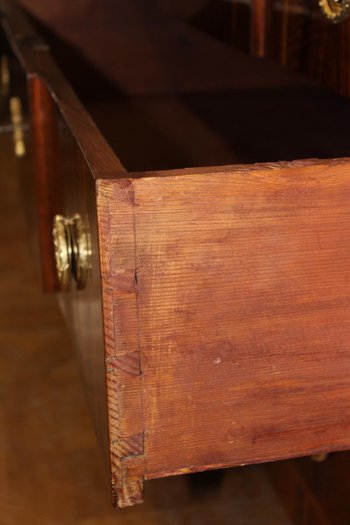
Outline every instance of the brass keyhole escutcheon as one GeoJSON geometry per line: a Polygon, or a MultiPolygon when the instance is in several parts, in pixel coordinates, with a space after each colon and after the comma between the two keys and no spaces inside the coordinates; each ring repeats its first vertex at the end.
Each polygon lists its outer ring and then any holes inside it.
{"type": "Polygon", "coordinates": [[[331,22],[336,23],[340,23],[348,17],[350,13],[350,0],[319,0],[319,4],[322,12],[327,19],[331,22]]]}
{"type": "Polygon", "coordinates": [[[53,223],[53,240],[54,246],[56,267],[59,284],[62,291],[67,291],[71,289],[72,280],[74,281],[78,290],[85,288],[91,266],[91,249],[90,236],[86,226],[78,213],[73,216],[68,218],[61,215],[55,215],[53,223]]]}

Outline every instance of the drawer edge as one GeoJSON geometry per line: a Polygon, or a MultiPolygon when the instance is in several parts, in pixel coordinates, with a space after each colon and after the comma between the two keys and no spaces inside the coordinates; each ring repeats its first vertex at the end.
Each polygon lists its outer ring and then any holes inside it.
{"type": "Polygon", "coordinates": [[[136,272],[133,197],[133,183],[126,178],[118,181],[98,180],[96,184],[98,227],[99,238],[105,349],[107,404],[109,427],[112,488],[115,505],[121,508],[143,502],[144,456],[144,431],[141,380],[141,366],[138,329],[137,285],[136,272]]]}

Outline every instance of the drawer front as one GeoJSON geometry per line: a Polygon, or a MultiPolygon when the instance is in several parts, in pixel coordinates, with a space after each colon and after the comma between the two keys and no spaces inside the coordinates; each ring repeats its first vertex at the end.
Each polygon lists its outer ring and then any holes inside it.
{"type": "MultiPolygon", "coordinates": [[[[54,189],[50,189],[55,198],[55,213],[45,219],[49,231],[48,248],[54,251],[54,256],[61,249],[65,249],[57,238],[58,233],[53,237],[55,219],[58,215],[68,222],[77,219],[80,223],[79,231],[76,232],[75,246],[86,253],[80,263],[73,257],[68,273],[68,283],[62,291],[62,282],[58,279],[57,268],[58,261],[54,258],[54,273],[58,282],[58,299],[77,351],[82,372],[83,381],[99,442],[102,447],[106,465],[110,464],[105,373],[101,289],[98,236],[97,232],[95,182],[90,170],[71,132],[56,107],[54,107],[52,127],[55,135],[55,163],[56,181],[50,175],[49,184],[53,183],[54,189]],[[74,264],[81,265],[80,274],[74,270],[74,264]]],[[[31,89],[48,90],[41,80],[36,79],[31,89]]],[[[67,240],[61,239],[63,243],[67,240]]]]}
{"type": "MultiPolygon", "coordinates": [[[[36,182],[39,189],[39,204],[42,198],[40,188],[44,188],[48,204],[40,215],[41,232],[45,232],[41,239],[44,253],[53,254],[42,266],[46,278],[54,277],[59,302],[77,350],[85,388],[98,439],[102,449],[111,485],[113,504],[122,507],[142,501],[143,460],[138,466],[139,458],[143,452],[143,433],[134,429],[140,429],[142,421],[139,383],[140,371],[135,377],[135,369],[128,363],[133,351],[131,347],[136,321],[136,310],[125,311],[124,340],[116,340],[112,329],[115,316],[113,297],[118,299],[118,319],[123,316],[124,290],[119,294],[111,280],[109,235],[111,226],[108,219],[108,211],[97,195],[98,186],[91,167],[66,121],[55,102],[45,82],[37,77],[29,78],[29,89],[31,101],[34,166],[38,174],[36,182]],[[66,277],[62,278],[62,271],[58,271],[62,262],[62,244],[57,224],[58,218],[70,227],[78,220],[80,224],[79,232],[74,228],[74,250],[79,250],[84,259],[79,274],[78,259],[73,256],[66,277]],[[48,156],[45,152],[47,137],[50,141],[49,146],[51,152],[48,156]]],[[[117,204],[120,238],[117,253],[123,253],[122,262],[126,265],[128,253],[134,258],[134,230],[129,228],[129,216],[122,200],[117,204]],[[125,240],[127,245],[124,253],[120,247],[125,240]]]]}

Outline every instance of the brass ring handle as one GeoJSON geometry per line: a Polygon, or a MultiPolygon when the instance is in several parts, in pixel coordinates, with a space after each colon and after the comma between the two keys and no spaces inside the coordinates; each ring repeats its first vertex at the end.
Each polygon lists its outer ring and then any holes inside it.
{"type": "Polygon", "coordinates": [[[324,16],[330,21],[334,23],[340,23],[348,17],[350,13],[350,0],[319,0],[319,5],[324,16]]]}
{"type": "Polygon", "coordinates": [[[69,218],[59,215],[55,215],[53,223],[53,238],[57,275],[61,291],[68,291],[71,287],[72,279],[76,284],[76,288],[79,290],[83,289],[86,285],[90,268],[91,251],[90,236],[79,213],[69,218]]]}

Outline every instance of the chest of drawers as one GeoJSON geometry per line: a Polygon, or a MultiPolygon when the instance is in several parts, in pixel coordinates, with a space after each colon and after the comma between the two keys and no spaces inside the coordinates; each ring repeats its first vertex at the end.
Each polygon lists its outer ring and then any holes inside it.
{"type": "Polygon", "coordinates": [[[2,127],[11,130],[19,166],[31,164],[32,178],[23,180],[30,232],[38,236],[37,252],[46,291],[56,292],[76,345],[90,407],[110,477],[115,505],[122,507],[141,502],[144,480],[172,475],[346,449],[350,447],[350,218],[349,101],[271,62],[246,56],[153,5],[142,1],[66,3],[32,6],[33,23],[14,2],[2,0],[2,127]]]}

